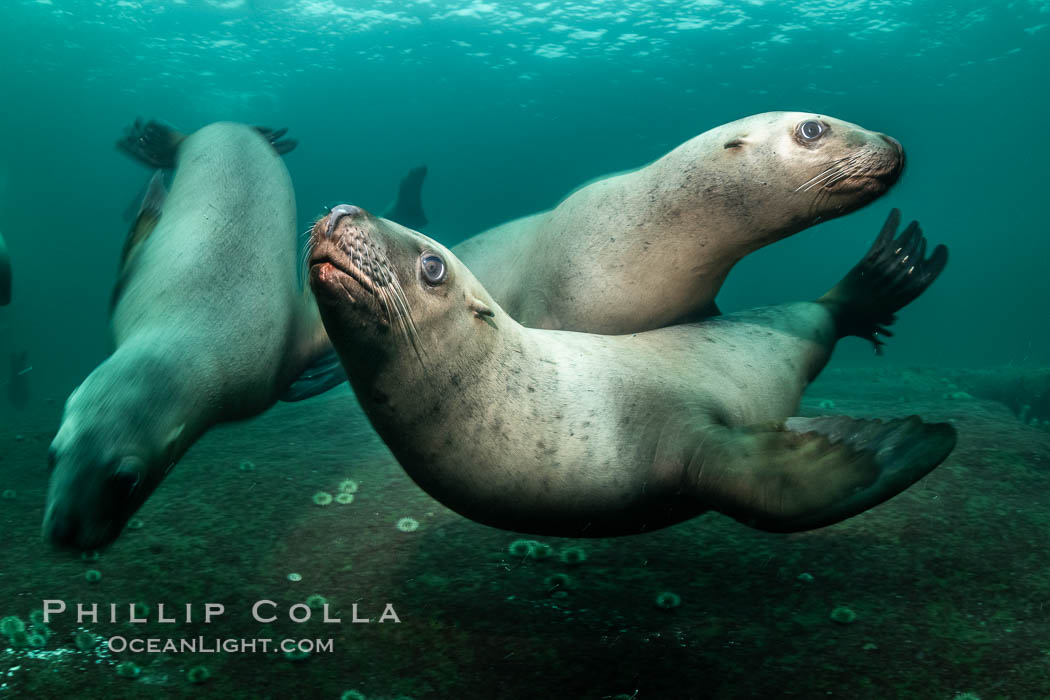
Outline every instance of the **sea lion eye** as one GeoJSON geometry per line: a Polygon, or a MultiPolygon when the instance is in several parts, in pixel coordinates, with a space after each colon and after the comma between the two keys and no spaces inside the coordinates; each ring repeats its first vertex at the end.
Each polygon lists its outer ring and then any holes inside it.
{"type": "Polygon", "coordinates": [[[447,269],[445,263],[441,257],[435,254],[428,254],[423,256],[420,262],[421,270],[424,281],[431,285],[435,286],[440,284],[445,280],[447,273],[447,269]]]}
{"type": "Polygon", "coordinates": [[[810,142],[814,141],[824,134],[827,130],[827,126],[822,122],[815,120],[808,120],[803,122],[798,126],[797,131],[798,135],[803,141],[810,142]]]}

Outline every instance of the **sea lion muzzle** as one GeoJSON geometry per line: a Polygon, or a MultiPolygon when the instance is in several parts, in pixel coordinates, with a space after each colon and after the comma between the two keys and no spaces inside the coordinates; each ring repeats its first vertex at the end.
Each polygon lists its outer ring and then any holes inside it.
{"type": "Polygon", "coordinates": [[[362,209],[353,205],[340,204],[331,209],[328,216],[328,222],[324,232],[324,236],[327,240],[331,238],[338,222],[345,216],[355,217],[362,213],[362,209]]]}

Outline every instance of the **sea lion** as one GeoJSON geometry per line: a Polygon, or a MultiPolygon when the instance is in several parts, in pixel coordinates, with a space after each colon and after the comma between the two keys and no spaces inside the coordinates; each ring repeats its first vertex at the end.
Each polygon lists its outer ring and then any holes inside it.
{"type": "Polygon", "coordinates": [[[700,134],[649,165],[633,171],[601,179],[577,190],[552,210],[500,225],[452,247],[456,254],[511,317],[529,327],[611,334],[636,332],[716,314],[715,297],[733,265],[749,253],[821,222],[852,212],[882,195],[896,182],[904,166],[904,148],[892,138],[828,116],[795,112],[771,112],[741,119],[700,134]]]}
{"type": "Polygon", "coordinates": [[[613,336],[531,329],[514,322],[456,256],[435,241],[352,206],[340,205],[315,225],[311,234],[310,280],[326,328],[368,418],[409,475],[434,498],[474,521],[510,530],[560,536],[613,536],[651,531],[714,509],[759,529],[784,532],[821,527],[855,515],[895,495],[945,460],[956,440],[950,424],[926,424],[916,417],[886,421],[842,417],[794,418],[804,389],[825,365],[839,337],[857,335],[876,342],[897,311],[922,293],[943,269],[948,253],[941,245],[926,259],[926,242],[915,222],[895,241],[899,216],[894,210],[869,253],[833,289],[816,301],[784,304],[631,335],[613,336]]]}
{"type": "MultiPolygon", "coordinates": [[[[186,138],[186,134],[160,120],[152,119],[145,122],[140,118],[125,130],[125,137],[119,141],[116,146],[138,160],[159,170],[169,170],[175,167],[175,154],[180,143],[186,138]]],[[[396,198],[384,212],[382,216],[419,231],[428,223],[422,204],[422,189],[428,170],[425,164],[410,169],[401,180],[396,198]]],[[[287,129],[274,129],[255,125],[256,130],[268,140],[279,154],[286,154],[298,146],[298,140],[286,138],[287,129]]],[[[128,219],[140,218],[162,181],[155,175],[136,202],[144,202],[137,210],[131,209],[125,213],[128,219]]],[[[133,236],[129,234],[128,242],[132,242],[133,236]]]]}
{"type": "Polygon", "coordinates": [[[51,474],[42,533],[54,544],[92,550],[111,542],[194,441],[215,424],[251,417],[269,407],[305,372],[308,383],[318,387],[317,367],[336,362],[309,291],[300,282],[294,197],[291,181],[278,152],[287,152],[279,133],[232,123],[215,123],[179,140],[162,130],[146,135],[141,128],[126,139],[141,156],[162,165],[171,158],[178,162],[170,191],[158,209],[142,212],[154,225],[137,222],[130,231],[110,324],[115,349],[66,400],[62,421],[48,453],[51,474]]]}
{"type": "Polygon", "coordinates": [[[4,306],[10,303],[12,295],[12,274],[10,260],[6,243],[1,233],[0,236],[0,306],[4,306]]]}

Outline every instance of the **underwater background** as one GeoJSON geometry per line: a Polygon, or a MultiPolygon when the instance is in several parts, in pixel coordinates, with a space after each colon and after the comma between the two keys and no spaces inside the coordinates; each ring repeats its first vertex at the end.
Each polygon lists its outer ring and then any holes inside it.
{"type": "MultiPolygon", "coordinates": [[[[1050,698],[1050,446],[1050,240],[1045,208],[1050,59],[1050,2],[725,1],[619,0],[507,2],[279,0],[139,1],[8,0],[0,10],[0,221],[15,273],[13,303],[0,309],[0,358],[25,351],[24,400],[7,401],[10,378],[0,371],[0,554],[0,614],[29,619],[42,600],[228,602],[222,636],[260,636],[245,610],[262,597],[292,603],[317,593],[342,606],[394,601],[402,624],[277,626],[266,634],[337,637],[336,652],[297,659],[256,655],[122,655],[78,647],[69,615],[50,627],[43,649],[0,650],[0,696],[59,697],[76,690],[87,697],[333,697],[353,688],[368,697],[587,698],[821,697],[1050,698]],[[724,311],[818,296],[858,260],[894,205],[952,252],[945,274],[900,317],[883,358],[858,339],[845,340],[803,404],[808,411],[953,420],[961,441],[948,461],[921,483],[870,513],[813,533],[785,536],[757,533],[715,514],[645,537],[589,541],[545,540],[553,556],[513,555],[515,535],[474,524],[439,506],[412,484],[371,431],[347,389],[208,433],[141,511],[141,523],[92,563],[49,550],[39,536],[46,478],[44,457],[66,397],[108,353],[107,310],[130,207],[136,206],[151,173],[113,148],[135,117],[162,119],[188,132],[219,119],[288,128],[301,145],[284,159],[296,188],[300,230],[341,201],[383,212],[408,168],[426,163],[426,232],[448,246],[511,218],[547,209],[588,179],[647,164],[695,135],[728,121],[771,110],[811,111],[850,121],[901,140],[909,161],[900,183],[874,204],[747,256],[733,271],[717,300],[724,311]],[[311,498],[351,477],[361,485],[354,503],[316,507],[311,498]],[[561,553],[578,546],[587,553],[583,563],[563,563],[561,553]],[[681,597],[671,610],[654,603],[662,591],[681,597]],[[207,666],[211,678],[191,684],[188,669],[207,666]],[[117,663],[131,659],[141,672],[120,678],[117,663]],[[394,526],[404,516],[420,523],[412,533],[394,526]],[[853,622],[831,619],[839,607],[856,613],[853,622]],[[558,573],[571,575],[571,587],[549,582],[558,573]]],[[[192,637],[201,626],[177,624],[164,634],[192,637]]],[[[106,636],[135,627],[106,624],[94,631],[106,636]]]]}

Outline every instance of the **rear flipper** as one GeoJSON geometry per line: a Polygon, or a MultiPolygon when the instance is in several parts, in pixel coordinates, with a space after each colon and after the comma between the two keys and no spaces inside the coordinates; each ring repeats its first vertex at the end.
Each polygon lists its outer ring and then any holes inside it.
{"type": "Polygon", "coordinates": [[[894,322],[896,313],[924,292],[943,270],[947,262],[948,252],[944,245],[938,245],[929,258],[925,257],[926,241],[917,222],[912,222],[898,238],[894,238],[900,219],[900,211],[894,208],[889,215],[880,234],[863,259],[831,290],[818,300],[829,308],[834,316],[840,337],[852,335],[870,340],[879,354],[883,343],[877,336],[881,334],[892,337],[892,333],[886,328],[894,322]]]}
{"type": "Polygon", "coordinates": [[[383,214],[383,218],[389,219],[416,231],[422,230],[428,222],[423,209],[421,198],[423,182],[428,171],[427,166],[423,165],[413,168],[403,178],[400,185],[397,201],[383,214]]]}
{"type": "Polygon", "coordinates": [[[775,532],[795,532],[823,527],[854,516],[896,495],[930,472],[946,458],[956,444],[956,432],[949,423],[927,424],[915,416],[887,421],[854,419],[842,415],[811,418],[792,417],[780,426],[735,429],[711,428],[693,455],[687,471],[708,506],[757,529],[775,532]]]}
{"type": "Polygon", "coordinates": [[[254,128],[267,140],[279,155],[284,155],[293,150],[298,144],[297,139],[286,139],[282,138],[287,132],[288,128],[272,129],[267,127],[255,126],[254,128]]]}
{"type": "Polygon", "coordinates": [[[125,136],[116,143],[117,147],[136,159],[154,168],[169,169],[174,168],[177,148],[186,135],[159,121],[151,120],[143,124],[142,119],[136,119],[133,125],[125,129],[125,136]]]}
{"type": "MultiPolygon", "coordinates": [[[[117,147],[138,160],[154,168],[171,169],[175,167],[177,148],[186,135],[158,120],[151,120],[143,124],[142,119],[136,119],[133,125],[125,129],[125,136],[117,142],[117,147]]],[[[271,145],[279,155],[284,155],[294,149],[299,144],[296,140],[283,138],[288,128],[275,129],[257,126],[255,128],[271,145]]]]}

